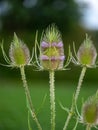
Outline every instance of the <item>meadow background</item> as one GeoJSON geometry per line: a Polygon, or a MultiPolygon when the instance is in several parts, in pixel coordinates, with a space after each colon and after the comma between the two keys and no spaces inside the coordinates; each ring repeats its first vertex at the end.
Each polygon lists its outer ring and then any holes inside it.
{"type": "MultiPolygon", "coordinates": [[[[38,41],[40,41],[42,30],[46,28],[49,24],[54,23],[58,26],[60,31],[61,31],[62,37],[64,44],[66,59],[68,54],[68,47],[70,44],[71,48],[74,40],[76,47],[76,51],[85,38],[85,34],[88,33],[91,37],[98,51],[98,31],[93,29],[93,30],[85,28],[84,26],[80,24],[82,14],[80,11],[80,6],[73,0],[12,0],[14,1],[8,0],[1,0],[0,3],[0,42],[4,39],[4,47],[7,54],[9,53],[9,47],[13,37],[13,34],[15,31],[19,38],[23,40],[25,44],[26,43],[32,53],[32,48],[34,47],[34,43],[36,31],[37,29],[39,33],[38,37],[38,41]]],[[[26,106],[25,95],[21,80],[20,73],[19,69],[15,68],[8,68],[0,65],[0,130],[28,130],[27,119],[27,110],[26,106]]],[[[33,66],[29,66],[31,67],[26,67],[26,71],[27,79],[29,85],[33,103],[39,119],[41,123],[44,130],[50,130],[50,112],[49,89],[48,72],[42,71],[35,71],[33,66]],[[47,95],[44,102],[43,101],[45,95],[47,95]]],[[[56,130],[62,130],[66,119],[67,113],[60,107],[59,102],[61,102],[65,107],[70,107],[72,99],[73,93],[75,90],[79,76],[81,71],[81,67],[78,67],[71,63],[68,68],[71,68],[68,70],[55,73],[56,77],[55,76],[56,90],[56,130]]],[[[93,95],[96,91],[98,87],[98,68],[93,69],[88,69],[84,80],[78,102],[79,111],[81,114],[81,107],[83,100],[87,99],[88,96],[93,95]]],[[[73,118],[68,128],[70,130],[73,128],[75,122],[75,118],[73,118]]],[[[2,56],[1,49],[0,52],[0,63],[6,64],[2,56]]],[[[79,124],[77,130],[84,130],[85,126],[79,124]]],[[[32,129],[37,130],[35,123],[31,120],[32,129]]],[[[87,7],[87,5],[82,5],[82,9],[87,7]]]]}

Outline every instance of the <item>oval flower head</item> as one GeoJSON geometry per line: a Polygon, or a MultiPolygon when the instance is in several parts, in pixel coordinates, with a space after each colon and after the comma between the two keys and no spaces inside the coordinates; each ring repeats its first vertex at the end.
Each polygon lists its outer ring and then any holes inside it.
{"type": "Polygon", "coordinates": [[[7,57],[4,51],[3,46],[1,47],[2,49],[3,55],[8,64],[11,64],[8,66],[15,67],[19,67],[24,66],[30,63],[31,59],[30,58],[30,53],[28,47],[25,45],[27,44],[25,44],[18,38],[16,34],[14,34],[14,37],[12,42],[10,46],[9,53],[10,60],[8,57],[7,57]]]}
{"type": "Polygon", "coordinates": [[[97,94],[91,97],[86,101],[84,103],[82,109],[82,118],[83,122],[82,120],[83,123],[88,125],[92,127],[93,126],[94,126],[98,125],[98,95],[97,94]]]}
{"type": "Polygon", "coordinates": [[[43,69],[48,70],[59,70],[63,69],[63,64],[65,59],[64,52],[63,41],[62,43],[61,35],[59,31],[56,26],[52,25],[48,27],[42,37],[42,39],[40,45],[40,62],[43,69]]]}
{"type": "Polygon", "coordinates": [[[86,35],[86,39],[84,41],[80,46],[76,55],[77,59],[76,64],[77,64],[88,67],[92,67],[96,66],[96,64],[97,52],[95,47],[92,42],[90,38],[86,35]]]}

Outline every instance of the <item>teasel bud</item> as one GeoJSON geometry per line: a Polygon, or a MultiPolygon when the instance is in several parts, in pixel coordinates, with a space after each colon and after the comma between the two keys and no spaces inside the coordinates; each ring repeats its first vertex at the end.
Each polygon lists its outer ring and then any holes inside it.
{"type": "Polygon", "coordinates": [[[10,46],[9,53],[9,57],[7,56],[4,50],[3,44],[3,40],[1,44],[2,53],[4,58],[7,63],[7,65],[3,64],[1,64],[1,65],[9,67],[21,67],[26,65],[30,65],[31,60],[32,62],[33,54],[34,54],[33,52],[31,57],[30,58],[30,53],[28,47],[25,45],[27,44],[25,44],[19,39],[15,33],[14,34],[13,40],[10,46]]]}
{"type": "Polygon", "coordinates": [[[25,45],[27,44],[25,44],[19,39],[15,33],[14,32],[14,36],[13,41],[10,46],[9,52],[9,56],[11,61],[12,66],[21,67],[19,66],[24,66],[28,64],[29,64],[30,58],[30,53],[28,47],[25,45]]]}
{"type": "Polygon", "coordinates": [[[86,38],[79,48],[78,52],[77,53],[77,57],[79,64],[80,64],[87,67],[91,67],[95,66],[96,62],[95,64],[97,56],[97,52],[96,49],[91,40],[88,36],[87,34],[86,37],[86,38]]]}
{"type": "Polygon", "coordinates": [[[91,97],[86,101],[84,103],[82,109],[82,113],[83,123],[85,124],[89,124],[90,126],[97,125],[98,125],[98,95],[95,95],[91,97]]]}
{"type": "Polygon", "coordinates": [[[58,29],[55,25],[52,25],[48,27],[44,33],[42,37],[42,39],[40,45],[40,63],[44,70],[59,70],[63,69],[63,65],[65,58],[64,51],[63,42],[61,36],[61,35],[58,29]]]}

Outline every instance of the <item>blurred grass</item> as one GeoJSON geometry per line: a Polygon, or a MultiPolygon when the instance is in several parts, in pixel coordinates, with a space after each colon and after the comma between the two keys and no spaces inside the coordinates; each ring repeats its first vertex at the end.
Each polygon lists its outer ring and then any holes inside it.
{"type": "MultiPolygon", "coordinates": [[[[3,82],[5,81],[1,81],[0,84],[0,130],[28,130],[27,121],[27,111],[25,97],[24,90],[22,86],[22,83],[18,82],[13,82],[9,81],[3,82]]],[[[36,82],[28,84],[30,85],[30,90],[32,98],[32,101],[34,105],[36,111],[39,111],[37,115],[44,130],[50,130],[50,106],[49,95],[49,87],[48,82],[44,81],[38,81],[36,82]],[[41,104],[45,95],[46,93],[47,95],[46,99],[43,105],[41,106],[41,104]],[[37,110],[41,107],[42,107],[40,110],[41,111],[37,110]]],[[[60,104],[59,106],[59,101],[65,106],[70,108],[72,95],[76,87],[77,83],[61,82],[57,82],[56,85],[56,130],[62,130],[67,115],[65,111],[61,109],[60,104]]],[[[79,97],[78,105],[79,107],[79,112],[82,102],[82,98],[86,99],[89,95],[93,95],[96,91],[97,87],[97,84],[88,83],[84,83],[82,87],[80,96],[79,97]]],[[[75,122],[75,119],[72,119],[70,124],[68,128],[68,130],[72,130],[73,127],[75,122]]],[[[35,123],[31,120],[32,130],[37,130],[35,123]]],[[[81,123],[76,130],[84,130],[85,128],[85,126],[82,127],[81,123]]]]}

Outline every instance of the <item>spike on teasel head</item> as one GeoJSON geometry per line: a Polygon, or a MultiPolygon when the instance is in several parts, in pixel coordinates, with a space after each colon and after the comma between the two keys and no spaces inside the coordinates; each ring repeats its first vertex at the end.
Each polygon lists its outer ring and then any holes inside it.
{"type": "Polygon", "coordinates": [[[82,107],[82,113],[83,123],[85,124],[89,124],[90,126],[97,125],[98,125],[98,94],[95,95],[91,97],[86,101],[84,103],[82,107]]]}
{"type": "Polygon", "coordinates": [[[48,70],[56,70],[63,69],[63,65],[65,58],[64,53],[64,49],[62,40],[61,35],[57,27],[53,24],[47,28],[42,37],[40,45],[40,59],[41,67],[42,65],[43,69],[48,70]]]}
{"type": "Polygon", "coordinates": [[[14,34],[13,40],[10,46],[9,52],[9,56],[11,60],[12,65],[15,66],[19,67],[22,66],[29,64],[30,58],[30,53],[28,47],[25,45],[27,44],[25,44],[19,39],[15,33],[14,34]]]}
{"type": "Polygon", "coordinates": [[[86,38],[79,48],[78,52],[77,53],[77,58],[80,64],[85,66],[90,67],[94,66],[96,61],[97,56],[97,52],[95,46],[94,46],[92,41],[88,36],[87,34],[86,37],[86,38]]]}

